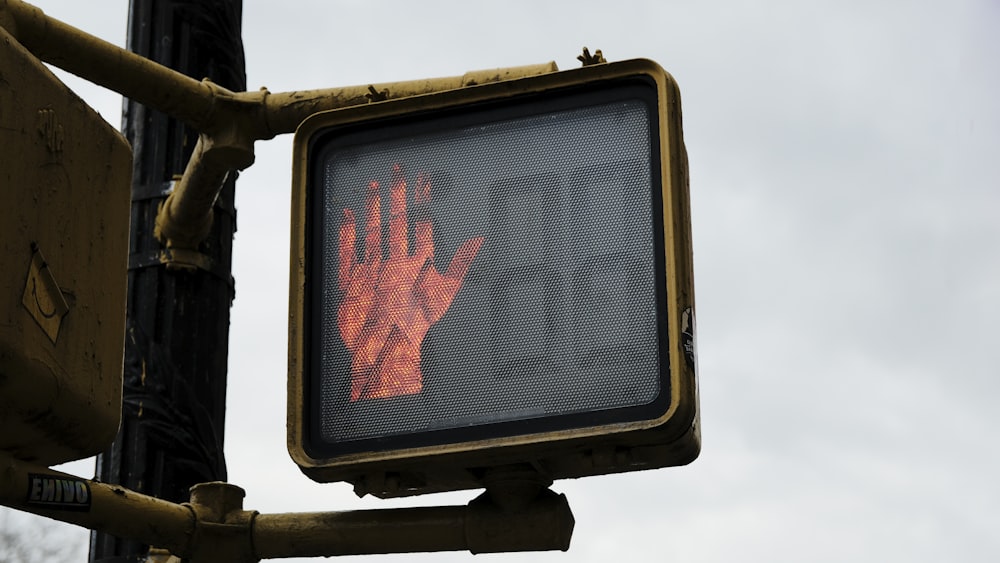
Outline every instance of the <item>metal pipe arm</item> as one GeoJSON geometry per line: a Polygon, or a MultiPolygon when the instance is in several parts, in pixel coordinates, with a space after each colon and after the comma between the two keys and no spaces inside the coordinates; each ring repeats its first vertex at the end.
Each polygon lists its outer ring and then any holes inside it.
{"type": "Polygon", "coordinates": [[[461,550],[468,549],[465,535],[466,507],[462,506],[435,507],[314,513],[261,514],[254,520],[253,537],[256,555],[262,559],[296,557],[313,557],[384,553],[429,552],[461,550]]]}
{"type": "Polygon", "coordinates": [[[176,554],[190,553],[192,539],[196,526],[196,517],[190,506],[177,504],[137,493],[116,485],[87,480],[15,459],[5,452],[0,452],[0,503],[9,507],[95,530],[101,530],[120,537],[131,538],[149,544],[161,546],[176,554]]]}
{"type": "Polygon", "coordinates": [[[296,557],[324,557],[342,555],[455,551],[486,553],[524,551],[568,550],[574,522],[566,496],[547,490],[517,510],[508,510],[499,506],[485,493],[465,506],[448,506],[339,512],[256,515],[252,534],[255,554],[262,559],[296,557]]]}
{"type": "Polygon", "coordinates": [[[517,497],[513,504],[487,491],[465,506],[448,506],[310,513],[264,514],[242,509],[243,489],[227,483],[202,483],[192,488],[190,503],[177,504],[140,494],[119,486],[83,479],[16,459],[0,451],[0,504],[162,548],[193,563],[213,561],[254,562],[263,559],[297,557],[325,557],[339,555],[449,551],[469,551],[477,553],[568,549],[574,522],[566,497],[546,489],[517,497]]]}
{"type": "Polygon", "coordinates": [[[406,97],[558,71],[554,62],[532,65],[469,72],[461,76],[272,94],[265,90],[234,93],[207,80],[199,81],[102,40],[46,15],[39,9],[20,0],[0,0],[0,21],[17,40],[42,60],[183,121],[201,133],[197,146],[180,180],[157,216],[156,235],[166,246],[194,250],[209,232],[212,219],[211,209],[229,170],[243,170],[254,162],[253,145],[255,141],[293,132],[305,118],[317,112],[364,104],[374,100],[406,97]]]}

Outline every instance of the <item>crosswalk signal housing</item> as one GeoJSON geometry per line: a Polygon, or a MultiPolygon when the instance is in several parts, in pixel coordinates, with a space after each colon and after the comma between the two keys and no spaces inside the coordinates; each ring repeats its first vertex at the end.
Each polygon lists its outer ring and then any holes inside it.
{"type": "Polygon", "coordinates": [[[525,463],[554,479],[688,464],[699,452],[694,333],[694,309],[686,157],[682,137],[679,93],[673,79],[653,61],[634,60],[316,114],[301,124],[294,141],[289,380],[289,452],[304,472],[317,481],[349,481],[360,492],[386,497],[480,487],[491,467],[525,463]]]}

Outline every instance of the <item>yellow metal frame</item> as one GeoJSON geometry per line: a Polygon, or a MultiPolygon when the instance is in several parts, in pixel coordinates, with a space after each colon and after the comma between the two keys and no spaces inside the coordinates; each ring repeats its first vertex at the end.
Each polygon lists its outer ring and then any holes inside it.
{"type": "Polygon", "coordinates": [[[693,339],[693,327],[682,327],[683,316],[693,317],[694,303],[687,165],[682,137],[679,91],[673,78],[656,63],[646,60],[630,60],[521,79],[316,114],[304,121],[297,131],[293,151],[293,181],[289,340],[288,449],[293,459],[308,476],[319,481],[345,480],[354,483],[357,492],[387,497],[484,486],[478,468],[526,461],[553,478],[575,477],[684,464],[694,459],[699,451],[696,373],[680,336],[686,328],[693,339]],[[307,153],[311,138],[331,126],[454,107],[518,95],[550,92],[569,87],[639,77],[655,80],[659,104],[662,191],[667,281],[671,404],[668,412],[656,419],[571,430],[389,451],[350,454],[326,458],[312,458],[304,447],[306,429],[304,360],[306,352],[304,317],[305,298],[307,153]]]}

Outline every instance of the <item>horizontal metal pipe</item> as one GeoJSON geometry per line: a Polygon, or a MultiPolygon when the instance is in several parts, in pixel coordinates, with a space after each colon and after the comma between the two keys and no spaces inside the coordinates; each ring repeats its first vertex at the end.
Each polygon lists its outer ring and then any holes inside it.
{"type": "MultiPolygon", "coordinates": [[[[193,495],[191,504],[180,505],[134,492],[123,487],[87,480],[15,459],[6,452],[0,452],[0,504],[17,509],[166,549],[172,554],[185,557],[238,547],[243,538],[249,538],[255,558],[322,557],[341,555],[452,551],[489,552],[568,549],[574,521],[565,497],[547,490],[525,504],[506,508],[493,502],[491,493],[485,493],[465,506],[428,507],[315,513],[259,514],[242,510],[239,505],[212,503],[193,495]],[[210,517],[199,523],[199,514],[210,517]]],[[[229,485],[223,492],[237,489],[241,499],[243,491],[229,485]]]]}
{"type": "Polygon", "coordinates": [[[540,64],[472,71],[460,76],[425,79],[370,85],[362,85],[325,89],[298,91],[268,94],[265,99],[265,110],[266,130],[260,132],[258,139],[269,138],[279,134],[293,133],[304,119],[317,112],[365,104],[384,94],[385,100],[426,94],[470,86],[543,74],[559,71],[554,61],[540,64]]]}
{"type": "Polygon", "coordinates": [[[462,506],[414,508],[339,512],[278,514],[258,514],[253,523],[253,540],[256,555],[261,558],[312,557],[347,555],[468,550],[465,534],[465,519],[466,507],[462,506]]]}
{"type": "Polygon", "coordinates": [[[134,492],[118,486],[87,480],[15,459],[5,452],[0,452],[0,504],[19,510],[29,512],[64,522],[165,548],[176,554],[189,553],[195,528],[195,516],[191,508],[134,492]]]}

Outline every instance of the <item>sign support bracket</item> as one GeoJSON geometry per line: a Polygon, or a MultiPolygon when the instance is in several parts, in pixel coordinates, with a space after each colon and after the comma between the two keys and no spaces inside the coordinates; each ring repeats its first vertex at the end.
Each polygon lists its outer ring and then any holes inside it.
{"type": "Polygon", "coordinates": [[[498,470],[494,486],[465,506],[448,506],[307,513],[263,514],[242,508],[244,489],[221,481],[193,486],[189,503],[178,504],[134,492],[121,486],[87,480],[15,459],[0,451],[0,504],[57,520],[158,546],[156,561],[173,562],[178,556],[191,563],[204,563],[223,560],[235,563],[253,563],[262,559],[391,553],[462,551],[481,553],[568,549],[574,520],[565,496],[551,491],[546,484],[518,470],[498,470]],[[76,491],[55,499],[56,484],[59,490],[76,491]],[[33,480],[45,482],[47,488],[33,487],[33,480]]]}

